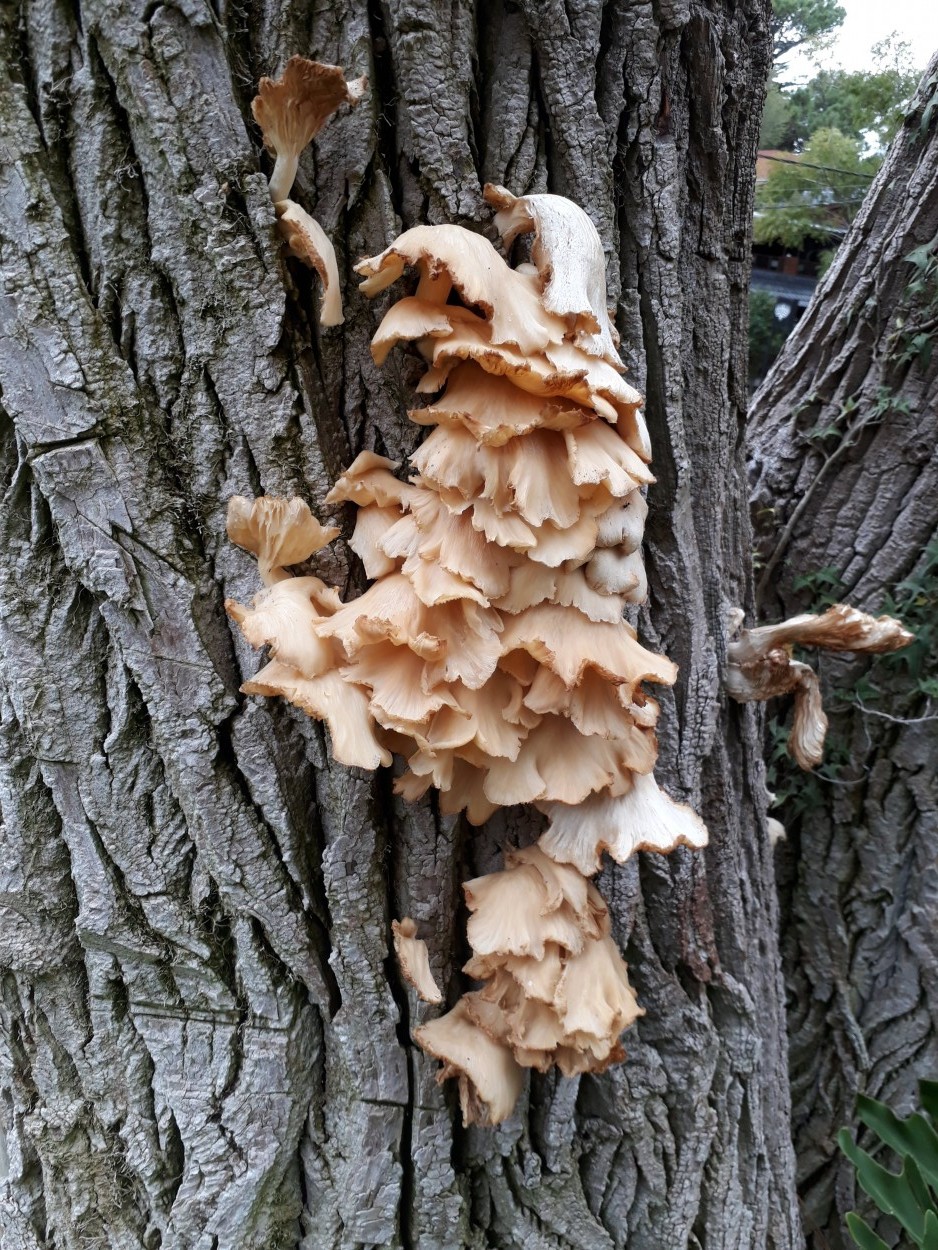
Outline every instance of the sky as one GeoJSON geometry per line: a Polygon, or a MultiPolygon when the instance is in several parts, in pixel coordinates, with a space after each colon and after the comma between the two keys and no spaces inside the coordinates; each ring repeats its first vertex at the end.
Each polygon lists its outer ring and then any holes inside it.
{"type": "MultiPolygon", "coordinates": [[[[924,69],[932,54],[938,50],[938,0],[838,0],[847,13],[844,23],[835,34],[830,52],[817,58],[818,68],[831,68],[841,66],[848,70],[872,69],[870,54],[871,46],[895,31],[910,43],[916,69],[924,69]]],[[[793,80],[810,77],[813,71],[811,63],[804,57],[796,54],[789,59],[787,77],[793,80]]]]}

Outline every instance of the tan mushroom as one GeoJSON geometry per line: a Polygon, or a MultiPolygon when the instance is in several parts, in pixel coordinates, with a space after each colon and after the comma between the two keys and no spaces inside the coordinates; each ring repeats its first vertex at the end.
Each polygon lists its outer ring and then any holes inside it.
{"type": "Polygon", "coordinates": [[[344,322],[338,266],[334,247],[319,223],[297,204],[291,200],[285,200],[275,204],[279,230],[291,253],[317,272],[323,284],[323,298],[319,322],[324,326],[340,325],[344,322]]]}
{"type": "Polygon", "coordinates": [[[279,80],[261,77],[257,94],[252,102],[252,112],[262,131],[265,145],[276,157],[268,189],[278,218],[278,227],[291,253],[318,272],[324,287],[320,321],[323,326],[340,325],[343,320],[338,268],[334,247],[320,225],[301,207],[288,198],[295,179],[300,154],[329,118],[344,103],[357,104],[368,85],[365,77],[346,82],[342,68],[295,56],[290,58],[279,80]]]}
{"type": "Polygon", "coordinates": [[[602,356],[616,367],[622,369],[617,347],[620,340],[609,319],[606,299],[605,258],[599,234],[589,217],[580,207],[564,197],[547,194],[538,194],[516,197],[503,187],[486,183],[483,193],[487,202],[497,208],[495,223],[507,248],[520,234],[535,233],[531,256],[542,282],[544,305],[549,311],[563,319],[579,347],[590,354],[602,356]]]}
{"type": "Polygon", "coordinates": [[[331,542],[340,533],[336,527],[324,527],[314,518],[304,501],[297,499],[285,500],[266,496],[255,499],[236,496],[229,500],[227,515],[227,532],[230,540],[257,556],[259,573],[265,585],[271,585],[290,576],[286,567],[302,563],[331,542]]]}
{"type": "MultiPolygon", "coordinates": [[[[533,802],[548,815],[550,826],[537,846],[505,853],[505,869],[465,883],[472,956],[464,970],[480,982],[446,1015],[416,1030],[415,1041],[444,1062],[440,1077],[456,1077],[466,1121],[495,1123],[509,1115],[520,1092],[523,1068],[596,1073],[625,1056],[618,1037],[640,1014],[600,896],[589,880],[604,849],[623,861],[637,850],[706,845],[707,831],[692,811],[668,799],[655,785],[657,705],[642,683],[673,683],[676,666],[643,647],[622,614],[647,589],[639,546],[647,510],[642,492],[653,480],[640,395],[625,380],[607,313],[599,237],[583,213],[550,196],[515,197],[495,192],[507,244],[521,230],[534,232],[533,263],[511,268],[483,237],[455,226],[418,226],[357,267],[366,295],[384,289],[413,266],[418,287],[389,308],[372,345],[379,364],[398,343],[412,343],[428,365],[417,389],[436,398],[411,418],[433,428],[406,468],[371,451],[359,454],[327,497],[358,508],[352,545],[374,582],[361,596],[343,604],[313,578],[260,595],[251,609],[232,607],[251,642],[268,645],[275,659],[244,689],[280,693],[330,725],[337,759],[386,761],[391,747],[407,761],[394,792],[414,802],[436,786],[440,810],[480,825],[502,806],[533,802]],[[350,729],[338,725],[339,692],[354,691],[350,729]]],[[[394,924],[395,944],[409,980],[438,995],[412,920],[394,924]]],[[[271,581],[287,576],[280,549],[268,558],[271,581]]]]}
{"type": "Polygon", "coordinates": [[[707,845],[708,833],[702,821],[689,807],[674,802],[659,789],[653,775],[632,774],[627,792],[615,795],[596,792],[576,807],[560,803],[541,803],[537,804],[550,818],[550,826],[538,843],[549,857],[574,865],[587,876],[598,870],[602,851],[607,849],[613,858],[622,864],[638,850],[666,853],[681,845],[696,850],[707,845]]]}
{"type": "Polygon", "coordinates": [[[339,763],[369,769],[391,764],[391,754],[376,737],[374,720],[369,710],[368,694],[363,688],[344,679],[338,672],[332,671],[313,678],[307,678],[279,661],[271,661],[240,688],[244,693],[283,697],[315,719],[326,721],[332,742],[332,754],[339,763]]]}
{"type": "Polygon", "coordinates": [[[356,104],[362,97],[367,86],[366,76],[348,82],[341,67],[312,61],[294,55],[288,62],[280,78],[275,80],[265,76],[259,82],[258,93],[252,102],[252,112],[262,131],[265,145],[276,157],[275,166],[270,181],[271,198],[275,204],[287,199],[295,179],[299,155],[342,103],[356,104]]]}
{"type": "MultiPolygon", "coordinates": [[[[738,702],[758,701],[794,693],[793,725],[789,738],[789,751],[802,769],[810,770],[822,762],[828,724],[817,674],[807,665],[792,658],[793,645],[812,646],[836,652],[889,653],[910,644],[915,638],[897,619],[887,616],[873,617],[847,605],[837,603],[820,615],[804,614],[774,625],[741,630],[729,643],[727,650],[726,690],[738,702]]],[[[732,624],[734,633],[742,622],[742,612],[736,612],[732,624]]]]}
{"type": "Polygon", "coordinates": [[[445,1015],[426,1023],[414,1031],[414,1038],[423,1049],[444,1064],[437,1078],[440,1082],[451,1077],[457,1078],[464,1127],[471,1124],[490,1125],[500,1123],[512,1113],[523,1086],[523,1070],[515,1060],[509,1048],[494,1041],[472,1021],[464,1000],[460,1000],[452,1010],[445,1015]]]}

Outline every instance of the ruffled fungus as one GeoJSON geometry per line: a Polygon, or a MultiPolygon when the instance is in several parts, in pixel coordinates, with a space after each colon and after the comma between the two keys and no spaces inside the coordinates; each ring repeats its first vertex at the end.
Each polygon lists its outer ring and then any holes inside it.
{"type": "MultiPolygon", "coordinates": [[[[410,800],[437,786],[441,809],[479,825],[501,805],[536,802],[550,823],[538,846],[506,853],[506,869],[465,883],[472,957],[464,970],[481,983],[445,1015],[416,1029],[415,1038],[458,1082],[466,1122],[496,1123],[512,1112],[526,1068],[593,1073],[624,1057],[618,1037],[640,1014],[599,893],[588,881],[606,848],[620,862],[640,851],[705,846],[707,831],[695,813],[665,797],[654,782],[657,706],[642,684],[674,682],[675,664],[643,647],[623,615],[625,604],[642,602],[647,586],[640,552],[650,452],[638,394],[625,380],[605,302],[603,246],[585,212],[554,195],[515,197],[501,188],[486,188],[505,242],[531,232],[533,263],[512,267],[485,237],[457,226],[418,226],[357,267],[366,295],[380,292],[414,268],[417,290],[390,306],[372,343],[379,364],[399,342],[413,342],[427,369],[416,390],[432,398],[410,418],[433,429],[411,460],[406,482],[394,462],[364,451],[340,478],[327,500],[358,508],[352,545],[374,582],[362,595],[342,605],[326,597],[313,577],[285,590],[286,566],[322,546],[302,509],[292,504],[302,540],[259,543],[239,502],[230,517],[232,538],[259,555],[271,586],[250,609],[228,606],[251,643],[269,645],[273,660],[245,690],[279,692],[329,723],[337,758],[357,763],[396,751],[407,761],[394,789],[410,800]],[[345,683],[355,730],[340,739],[335,709],[345,683]]],[[[404,976],[421,990],[436,991],[411,921],[393,929],[404,976]]]]}
{"type": "Polygon", "coordinates": [[[343,323],[338,267],[334,247],[321,226],[302,208],[288,198],[296,176],[300,154],[342,104],[357,105],[367,86],[366,76],[347,82],[342,68],[292,56],[279,79],[261,78],[257,94],[252,102],[252,112],[263,133],[264,144],[276,157],[269,183],[269,190],[281,233],[291,254],[318,272],[325,290],[319,321],[326,327],[343,323]]]}

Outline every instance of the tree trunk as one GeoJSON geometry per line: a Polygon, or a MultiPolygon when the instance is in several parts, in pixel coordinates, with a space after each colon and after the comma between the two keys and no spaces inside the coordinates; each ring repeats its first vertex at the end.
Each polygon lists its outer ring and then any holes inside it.
{"type": "MultiPolygon", "coordinates": [[[[1,8],[4,156],[0,177],[3,438],[2,869],[2,1120],[7,1137],[0,1213],[4,1250],[438,1247],[787,1249],[802,1245],[794,1192],[774,883],[756,717],[720,696],[724,610],[748,598],[749,541],[740,443],[746,396],[745,324],[754,158],[770,44],[764,0],[454,2],[145,4],[140,0],[24,0],[1,8]],[[465,1130],[408,1032],[421,1015],[389,959],[389,919],[410,913],[430,936],[432,969],[454,1000],[465,950],[459,881],[497,865],[501,843],[535,836],[532,816],[517,810],[480,831],[392,797],[390,782],[330,762],[320,728],[287,706],[237,694],[258,661],[231,632],[221,602],[253,593],[253,562],[225,540],[224,505],[233,493],[301,494],[318,510],[330,481],[361,447],[406,454],[419,436],[404,414],[412,392],[400,360],[377,373],[367,347],[380,312],[355,292],[349,265],[417,221],[483,223],[482,180],[568,194],[593,214],[608,250],[610,284],[633,380],[646,390],[657,475],[647,533],[652,605],[639,622],[645,640],[681,663],[679,686],[663,703],[660,777],[673,794],[697,804],[711,826],[711,848],[607,869],[602,880],[646,1015],[628,1037],[628,1063],[580,1082],[534,1076],[519,1112],[498,1130],[465,1130]],[[346,326],[321,332],[309,275],[282,256],[249,104],[257,79],[297,51],[370,74],[371,98],[328,126],[302,162],[296,192],[335,240],[346,281],[346,326]]],[[[363,583],[342,551],[318,569],[347,593],[363,583]]]]}
{"type": "MultiPolygon", "coordinates": [[[[760,606],[767,620],[790,615],[826,596],[872,611],[892,609],[920,634],[919,643],[887,661],[824,660],[825,700],[831,718],[826,765],[814,776],[780,773],[779,782],[787,797],[778,814],[788,829],[788,844],[780,849],[784,966],[791,1002],[789,1017],[794,1127],[804,1219],[810,1245],[821,1250],[851,1246],[841,1218],[856,1202],[851,1169],[836,1148],[836,1130],[852,1120],[858,1090],[887,1101],[902,1113],[914,1099],[916,1079],[938,1072],[938,879],[935,866],[938,855],[938,714],[933,625],[938,598],[938,460],[938,353],[932,352],[938,308],[935,249],[938,238],[938,57],[931,64],[913,108],[830,271],[755,401],[749,426],[756,526],[760,530],[764,569],[760,606]]],[[[881,1219],[880,1235],[894,1245],[897,1226],[881,1219]]]]}

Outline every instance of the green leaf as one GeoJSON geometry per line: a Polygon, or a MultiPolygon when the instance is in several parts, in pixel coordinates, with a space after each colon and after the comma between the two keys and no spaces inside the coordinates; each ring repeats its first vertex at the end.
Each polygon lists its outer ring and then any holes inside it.
{"type": "MultiPolygon", "coordinates": [[[[862,1122],[877,1133],[885,1143],[902,1156],[913,1158],[923,1177],[938,1190],[938,1135],[924,1117],[915,1113],[902,1120],[885,1104],[861,1094],[857,1099],[857,1112],[862,1122]]],[[[932,1205],[926,1193],[925,1206],[932,1205]]]]}
{"type": "Polygon", "coordinates": [[[858,1182],[884,1213],[894,1215],[910,1235],[917,1246],[922,1246],[925,1223],[925,1207],[928,1203],[927,1191],[917,1168],[911,1159],[906,1158],[902,1171],[897,1175],[880,1166],[871,1156],[858,1147],[846,1130],[841,1130],[838,1136],[838,1144],[856,1168],[858,1182]],[[923,1190],[925,1194],[925,1204],[920,1201],[923,1190]]]}
{"type": "Polygon", "coordinates": [[[851,1236],[860,1250],[889,1250],[888,1245],[878,1237],[864,1220],[854,1212],[846,1214],[846,1223],[851,1236]]]}
{"type": "Polygon", "coordinates": [[[938,1216],[932,1211],[926,1212],[924,1238],[922,1244],[922,1250],[938,1250],[938,1216]]]}

